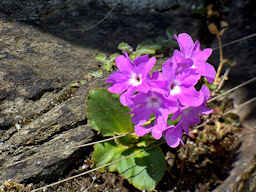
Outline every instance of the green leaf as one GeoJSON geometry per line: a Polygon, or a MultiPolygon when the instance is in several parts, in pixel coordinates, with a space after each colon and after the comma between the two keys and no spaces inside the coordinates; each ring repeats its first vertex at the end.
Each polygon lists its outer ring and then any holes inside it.
{"type": "Polygon", "coordinates": [[[82,85],[86,84],[87,82],[87,80],[77,80],[79,81],[74,81],[69,84],[69,86],[73,88],[77,88],[81,86],[82,85]]]}
{"type": "Polygon", "coordinates": [[[166,29],[166,34],[168,38],[168,39],[173,40],[173,37],[176,33],[176,31],[169,27],[166,29]]]}
{"type": "Polygon", "coordinates": [[[103,71],[102,70],[99,70],[95,71],[89,72],[89,75],[95,78],[101,78],[103,75],[103,71]]]}
{"type": "Polygon", "coordinates": [[[110,60],[106,62],[103,66],[103,70],[110,71],[112,71],[112,62],[110,60]]]}
{"type": "MultiPolygon", "coordinates": [[[[96,167],[99,167],[104,165],[105,164],[112,162],[116,159],[120,159],[121,153],[126,150],[127,150],[127,147],[121,146],[117,147],[117,145],[112,141],[108,141],[110,142],[98,143],[94,145],[94,150],[92,158],[94,162],[96,167]]],[[[104,168],[100,170],[105,170],[104,168]]],[[[115,170],[115,167],[114,168],[115,170]]]]}
{"type": "Polygon", "coordinates": [[[109,57],[110,61],[114,62],[114,60],[121,54],[115,53],[113,55],[112,53],[109,57]]]}
{"type": "Polygon", "coordinates": [[[139,139],[139,137],[135,134],[129,134],[129,135],[122,137],[119,138],[115,140],[116,144],[125,146],[126,147],[134,147],[138,141],[139,139]]]}
{"type": "Polygon", "coordinates": [[[107,56],[105,54],[101,53],[100,53],[94,58],[97,60],[101,62],[101,63],[105,63],[107,60],[107,56]]]}
{"type": "Polygon", "coordinates": [[[136,143],[136,146],[141,147],[147,147],[154,143],[155,142],[155,138],[154,138],[150,135],[149,134],[142,137],[140,137],[140,141],[136,143]]]}
{"type": "Polygon", "coordinates": [[[73,88],[77,88],[80,87],[80,82],[78,81],[74,81],[70,83],[69,86],[73,88]]]}
{"type": "Polygon", "coordinates": [[[110,172],[111,171],[117,171],[132,184],[137,188],[141,190],[145,190],[152,191],[156,186],[163,176],[166,169],[164,155],[160,147],[156,147],[151,149],[141,148],[129,148],[121,147],[113,142],[108,142],[103,144],[95,144],[95,150],[93,154],[93,159],[96,163],[97,167],[101,166],[107,163],[113,162],[114,163],[108,168],[110,172]],[[114,162],[118,160],[123,159],[117,162],[114,162]]]}
{"type": "Polygon", "coordinates": [[[176,125],[180,120],[181,116],[180,115],[177,119],[173,120],[171,119],[172,115],[170,115],[167,120],[167,122],[168,126],[172,125],[176,125]]]}
{"type": "Polygon", "coordinates": [[[138,53],[140,54],[138,55],[151,54],[155,54],[156,52],[156,50],[150,47],[142,47],[139,49],[135,51],[138,53]]]}
{"type": "Polygon", "coordinates": [[[95,89],[90,92],[90,93],[88,97],[87,106],[87,112],[88,122],[93,128],[94,129],[101,132],[103,136],[113,136],[117,134],[121,134],[128,133],[133,131],[133,126],[131,121],[131,117],[129,113],[128,114],[129,110],[128,108],[121,105],[118,97],[117,96],[110,93],[107,90],[103,89],[95,89]]]}
{"type": "Polygon", "coordinates": [[[214,90],[217,88],[217,85],[212,84],[208,84],[208,88],[213,91],[214,90]]]}
{"type": "Polygon", "coordinates": [[[217,87],[217,85],[212,84],[208,82],[206,78],[204,78],[205,85],[212,91],[214,91],[217,87]]]}
{"type": "Polygon", "coordinates": [[[123,42],[118,45],[118,49],[122,51],[123,52],[132,52],[133,50],[133,48],[128,44],[123,42]]]}

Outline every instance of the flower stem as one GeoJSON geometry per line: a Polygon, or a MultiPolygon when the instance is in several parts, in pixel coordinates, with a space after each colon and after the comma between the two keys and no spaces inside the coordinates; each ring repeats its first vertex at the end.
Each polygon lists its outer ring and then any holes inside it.
{"type": "Polygon", "coordinates": [[[219,68],[218,66],[216,77],[214,83],[215,85],[219,83],[219,78],[221,71],[223,67],[223,62],[224,64],[223,59],[223,51],[222,44],[221,35],[219,34],[215,35],[217,36],[219,47],[220,61],[219,68]]]}

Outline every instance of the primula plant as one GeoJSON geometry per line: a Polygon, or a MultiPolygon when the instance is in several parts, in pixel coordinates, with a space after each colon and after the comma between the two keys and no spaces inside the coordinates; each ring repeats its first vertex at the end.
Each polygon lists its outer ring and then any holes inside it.
{"type": "Polygon", "coordinates": [[[158,59],[146,55],[142,55],[133,59],[126,53],[115,58],[115,64],[118,70],[113,72],[105,82],[110,84],[109,90],[101,89],[92,90],[89,95],[87,103],[88,113],[88,120],[94,129],[98,131],[104,136],[115,136],[126,134],[127,135],[105,143],[96,144],[94,148],[93,158],[95,162],[95,166],[100,167],[107,163],[112,163],[108,168],[109,171],[117,171],[139,190],[153,190],[164,174],[166,167],[163,153],[159,145],[165,140],[169,147],[174,148],[184,144],[182,139],[184,134],[188,134],[191,127],[200,123],[200,116],[209,114],[213,111],[205,105],[210,97],[210,90],[201,82],[213,83],[216,73],[214,67],[207,62],[208,57],[212,54],[212,49],[200,49],[200,44],[197,40],[195,43],[188,34],[183,33],[173,37],[178,42],[179,50],[174,50],[173,55],[163,63],[161,71],[151,71],[158,59]],[[206,80],[199,82],[203,78],[206,80]]]}

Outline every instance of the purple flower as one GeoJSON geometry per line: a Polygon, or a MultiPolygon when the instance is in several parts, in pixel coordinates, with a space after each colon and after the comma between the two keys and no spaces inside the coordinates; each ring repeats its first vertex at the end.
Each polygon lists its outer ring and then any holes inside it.
{"type": "Polygon", "coordinates": [[[112,73],[106,81],[108,83],[112,83],[112,86],[107,89],[112,93],[119,94],[121,94],[120,98],[120,102],[124,105],[127,106],[132,104],[130,99],[136,90],[137,91],[146,93],[150,88],[147,82],[149,72],[150,72],[156,61],[157,60],[153,57],[149,59],[148,55],[141,56],[137,58],[132,62],[129,58],[127,54],[119,56],[115,59],[115,60],[117,68],[118,66],[119,71],[112,73]]]}
{"type": "Polygon", "coordinates": [[[193,126],[199,123],[200,123],[200,115],[202,114],[207,115],[211,113],[212,111],[212,109],[210,109],[207,107],[206,106],[207,101],[210,97],[210,92],[207,86],[203,85],[203,86],[200,91],[201,92],[202,92],[204,96],[204,100],[203,104],[197,107],[189,107],[185,109],[180,113],[180,117],[181,117],[179,122],[184,131],[188,134],[189,130],[189,127],[193,126]]]}
{"type": "Polygon", "coordinates": [[[189,35],[185,33],[182,33],[177,36],[176,34],[174,37],[178,43],[180,48],[180,52],[185,58],[190,59],[193,61],[193,65],[190,67],[196,69],[196,70],[200,76],[198,77],[202,76],[206,77],[207,81],[211,83],[214,81],[216,74],[214,67],[210,64],[206,62],[208,58],[211,54],[212,53],[212,49],[208,48],[203,50],[200,49],[200,44],[198,40],[194,43],[192,39],[189,35]]]}
{"type": "Polygon", "coordinates": [[[167,93],[169,99],[175,99],[183,106],[198,106],[202,104],[204,98],[202,93],[197,91],[194,87],[194,86],[197,82],[197,75],[194,69],[191,68],[192,63],[192,59],[186,59],[179,54],[180,53],[175,52],[172,58],[168,59],[163,65],[162,68],[162,74],[166,81],[165,88],[164,88],[167,93]]]}
{"type": "Polygon", "coordinates": [[[153,137],[159,140],[162,136],[162,132],[167,128],[167,119],[169,114],[174,113],[178,110],[177,106],[177,102],[171,100],[167,100],[165,97],[160,94],[155,92],[150,91],[147,93],[139,93],[135,95],[132,99],[133,100],[133,104],[131,113],[135,114],[133,115],[132,120],[135,125],[135,132],[138,136],[142,136],[148,133],[152,132],[153,137]],[[153,114],[155,117],[155,119],[153,123],[147,126],[143,126],[145,123],[149,121],[152,116],[153,114]]]}
{"type": "Polygon", "coordinates": [[[207,86],[204,85],[201,89],[200,92],[202,92],[204,96],[204,101],[202,105],[197,107],[190,107],[182,109],[176,113],[174,115],[172,118],[175,119],[180,115],[180,119],[177,125],[168,127],[164,133],[164,136],[167,143],[170,147],[177,147],[182,140],[181,138],[184,130],[187,135],[189,132],[189,128],[199,123],[200,123],[200,115],[203,114],[209,114],[213,111],[212,110],[206,107],[207,100],[210,98],[210,92],[207,86]]]}
{"type": "Polygon", "coordinates": [[[124,106],[128,106],[131,110],[132,118],[135,128],[135,132],[139,137],[149,133],[156,139],[160,139],[163,135],[169,147],[177,147],[182,141],[182,136],[184,132],[188,135],[190,127],[200,123],[200,114],[211,114],[211,110],[205,106],[210,96],[209,89],[204,84],[200,91],[196,91],[195,86],[203,75],[209,82],[213,82],[216,74],[214,67],[207,62],[208,57],[212,54],[212,49],[207,49],[201,50],[199,41],[193,42],[191,37],[185,33],[175,36],[181,50],[175,50],[172,57],[167,60],[162,66],[162,72],[150,72],[156,62],[156,57],[149,58],[148,55],[141,56],[131,61],[127,54],[118,56],[115,60],[118,71],[112,73],[105,82],[113,84],[108,89],[111,93],[120,94],[120,101],[124,106]],[[179,118],[179,122],[175,125],[168,125],[168,117],[174,120],[179,118]]]}
{"type": "Polygon", "coordinates": [[[178,123],[176,126],[172,126],[168,127],[168,128],[164,133],[164,137],[168,145],[173,148],[177,147],[180,143],[184,143],[182,141],[182,135],[183,133],[182,128],[178,123]]]}

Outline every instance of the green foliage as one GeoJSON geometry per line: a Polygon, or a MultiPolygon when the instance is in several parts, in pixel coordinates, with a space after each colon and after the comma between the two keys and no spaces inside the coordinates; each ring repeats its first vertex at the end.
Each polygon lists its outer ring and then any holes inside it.
{"type": "Polygon", "coordinates": [[[93,77],[94,78],[99,78],[103,77],[103,71],[100,69],[96,71],[89,72],[89,76],[93,77]]]}
{"type": "Polygon", "coordinates": [[[103,68],[101,69],[107,71],[111,72],[113,70],[113,66],[115,66],[115,61],[114,61],[117,56],[119,56],[119,54],[117,53],[112,54],[108,56],[107,55],[103,53],[100,53],[94,58],[103,64],[101,68],[103,68]]]}
{"type": "Polygon", "coordinates": [[[214,91],[217,87],[217,85],[209,83],[204,77],[204,84],[212,91],[214,91]]]}
{"type": "Polygon", "coordinates": [[[124,146],[120,146],[113,142],[109,142],[102,144],[100,143],[95,145],[94,149],[93,158],[96,164],[96,167],[99,167],[107,163],[113,163],[108,168],[109,171],[117,171],[132,184],[137,188],[141,190],[145,190],[152,191],[156,186],[163,176],[166,169],[164,155],[160,147],[148,148],[128,148],[124,146]]]}
{"type": "MultiPolygon", "coordinates": [[[[111,163],[111,165],[106,168],[102,168],[101,171],[107,170],[112,172],[116,171],[120,173],[121,176],[125,178],[138,189],[143,190],[152,191],[156,186],[163,176],[166,169],[164,155],[160,147],[151,147],[156,141],[150,134],[143,137],[139,137],[134,134],[129,134],[123,137],[118,138],[113,141],[103,143],[99,143],[94,146],[93,158],[96,167],[103,167],[107,164],[111,163]]],[[[103,89],[95,89],[89,94],[87,102],[87,112],[88,122],[94,130],[99,131],[104,136],[114,136],[133,132],[133,126],[129,112],[129,109],[121,105],[118,96],[110,93],[103,89]]],[[[135,48],[128,44],[123,42],[118,45],[118,49],[123,53],[128,53],[131,60],[143,55],[147,54],[151,56],[162,57],[166,54],[170,54],[170,49],[176,48],[177,44],[173,39],[174,32],[168,28],[166,32],[167,38],[159,37],[154,41],[150,40],[147,40],[141,43],[135,48]]],[[[100,53],[95,58],[102,64],[100,69],[92,74],[94,77],[98,77],[105,71],[111,72],[116,69],[115,60],[120,54],[116,53],[111,55],[100,53]]],[[[178,122],[180,118],[176,120],[171,120],[169,117],[168,121],[168,125],[174,125],[178,122]]],[[[153,116],[144,126],[154,123],[155,117],[153,116]]]]}
{"type": "Polygon", "coordinates": [[[87,82],[87,80],[77,80],[79,81],[74,81],[69,84],[69,86],[73,88],[77,88],[81,86],[82,85],[86,84],[87,82]]]}
{"type": "Polygon", "coordinates": [[[118,49],[122,51],[123,53],[128,52],[126,53],[130,53],[134,50],[133,49],[128,43],[121,42],[123,43],[121,43],[118,45],[118,49]]]}
{"type": "MultiPolygon", "coordinates": [[[[163,37],[159,37],[155,40],[154,41],[150,40],[146,40],[141,43],[137,45],[136,49],[133,49],[133,47],[127,43],[123,42],[122,42],[118,45],[118,49],[123,53],[128,53],[130,58],[133,60],[134,59],[138,57],[143,55],[148,54],[152,56],[156,56],[161,54],[165,52],[165,51],[176,47],[177,45],[176,41],[173,40],[173,35],[176,33],[169,28],[166,31],[167,39],[163,37]]],[[[101,63],[102,63],[101,69],[95,74],[90,74],[94,77],[98,77],[98,73],[102,71],[103,70],[111,72],[115,69],[115,58],[121,54],[116,53],[109,55],[103,53],[99,53],[95,58],[97,60],[101,63]]]]}
{"type": "Polygon", "coordinates": [[[170,125],[176,125],[180,120],[180,115],[177,119],[173,120],[171,118],[172,115],[168,117],[170,118],[167,119],[167,123],[170,127],[170,125]]]}
{"type": "MultiPolygon", "coordinates": [[[[100,167],[111,162],[111,165],[107,168],[102,168],[101,171],[107,170],[112,172],[117,171],[132,184],[137,188],[141,190],[148,190],[150,191],[154,189],[163,176],[166,169],[164,155],[160,147],[154,147],[148,148],[156,141],[153,137],[149,135],[143,137],[139,137],[134,134],[129,134],[125,136],[108,142],[95,144],[93,154],[93,158],[96,167],[100,167]]],[[[133,132],[133,126],[131,120],[131,116],[128,108],[121,105],[118,96],[110,93],[104,89],[94,89],[89,94],[87,102],[87,111],[88,123],[96,130],[101,132],[103,136],[113,136],[133,132]]]]}
{"type": "Polygon", "coordinates": [[[87,104],[87,112],[88,122],[93,128],[94,129],[101,132],[103,136],[113,136],[116,134],[120,134],[129,133],[133,131],[133,127],[130,116],[128,108],[121,105],[119,99],[114,95],[108,92],[107,90],[103,89],[95,89],[90,92],[90,93],[88,97],[87,104]]]}

